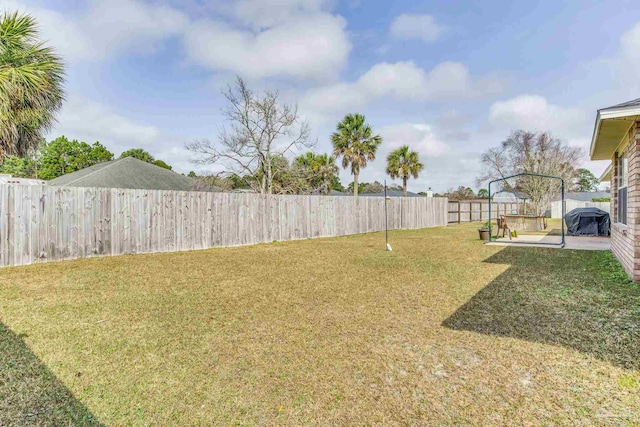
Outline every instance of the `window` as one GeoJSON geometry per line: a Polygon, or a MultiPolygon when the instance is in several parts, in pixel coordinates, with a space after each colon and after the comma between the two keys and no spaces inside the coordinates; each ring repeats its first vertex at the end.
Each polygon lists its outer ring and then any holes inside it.
{"type": "Polygon", "coordinates": [[[617,223],[627,224],[627,197],[628,175],[628,157],[626,151],[618,154],[617,165],[617,223]]]}

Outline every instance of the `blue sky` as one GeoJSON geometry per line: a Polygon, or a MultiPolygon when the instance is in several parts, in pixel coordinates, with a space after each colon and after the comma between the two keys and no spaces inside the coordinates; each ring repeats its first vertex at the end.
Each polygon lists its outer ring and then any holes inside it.
{"type": "MultiPolygon", "coordinates": [[[[376,159],[362,172],[361,181],[384,180],[385,156],[392,149],[406,143],[419,152],[426,167],[420,178],[409,183],[410,190],[419,191],[431,187],[439,192],[458,185],[473,186],[480,171],[479,153],[504,140],[513,129],[546,130],[584,150],[584,165],[599,174],[607,165],[588,161],[587,155],[596,109],[640,97],[640,5],[631,1],[497,2],[405,1],[385,2],[313,0],[179,0],[169,1],[117,0],[0,0],[0,9],[28,11],[39,20],[44,38],[64,57],[68,65],[67,101],[52,136],[61,134],[90,142],[99,140],[116,153],[138,146],[173,165],[177,171],[219,171],[220,165],[207,168],[193,166],[183,144],[196,138],[215,139],[224,122],[219,111],[224,104],[219,89],[241,74],[254,89],[279,89],[283,101],[297,103],[302,116],[310,122],[318,152],[330,152],[329,137],[339,119],[349,112],[362,112],[384,141],[376,159]]],[[[352,180],[346,170],[340,174],[345,185],[352,180]]]]}

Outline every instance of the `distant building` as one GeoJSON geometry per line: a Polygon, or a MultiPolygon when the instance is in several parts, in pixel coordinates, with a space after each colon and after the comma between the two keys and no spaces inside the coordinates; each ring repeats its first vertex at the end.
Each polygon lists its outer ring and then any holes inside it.
{"type": "Polygon", "coordinates": [[[519,191],[513,190],[502,190],[497,192],[492,195],[492,201],[499,203],[522,203],[526,202],[529,198],[527,194],[519,191]]]}
{"type": "Polygon", "coordinates": [[[194,179],[164,168],[130,157],[126,157],[97,164],[56,178],[48,182],[49,185],[56,186],[87,187],[116,188],[157,190],[191,191],[222,191],[219,187],[207,186],[203,189],[201,183],[194,179]]]}
{"type": "Polygon", "coordinates": [[[426,196],[429,197],[433,197],[433,191],[431,187],[429,187],[426,193],[426,196]]]}
{"type": "MultiPolygon", "coordinates": [[[[337,190],[331,189],[327,195],[330,196],[347,196],[354,195],[351,193],[345,193],[337,190]]],[[[319,190],[315,190],[310,194],[315,195],[325,195],[324,193],[319,190]]]]}
{"type": "MultiPolygon", "coordinates": [[[[387,197],[404,197],[403,192],[400,190],[393,190],[387,189],[387,197]]],[[[359,196],[366,197],[384,197],[386,193],[382,192],[378,192],[380,193],[359,193],[359,196]]],[[[419,194],[411,192],[408,191],[406,197],[426,197],[419,194]]]]}
{"type": "Polygon", "coordinates": [[[13,177],[9,174],[0,174],[0,184],[6,184],[29,185],[46,185],[47,181],[39,179],[21,178],[13,177]]]}

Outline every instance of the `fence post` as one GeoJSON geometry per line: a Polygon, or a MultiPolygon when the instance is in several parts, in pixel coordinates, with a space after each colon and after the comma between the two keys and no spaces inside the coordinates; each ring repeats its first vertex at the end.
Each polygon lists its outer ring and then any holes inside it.
{"type": "Polygon", "coordinates": [[[473,206],[472,202],[469,202],[469,222],[473,222],[473,216],[472,218],[473,213],[473,209],[472,206],[473,206]]]}
{"type": "Polygon", "coordinates": [[[479,209],[480,207],[479,212],[480,212],[479,215],[480,215],[479,220],[482,221],[482,211],[483,207],[482,202],[479,202],[479,209]]]}
{"type": "Polygon", "coordinates": [[[462,202],[458,201],[458,224],[462,223],[461,222],[461,208],[460,203],[462,202]]]}

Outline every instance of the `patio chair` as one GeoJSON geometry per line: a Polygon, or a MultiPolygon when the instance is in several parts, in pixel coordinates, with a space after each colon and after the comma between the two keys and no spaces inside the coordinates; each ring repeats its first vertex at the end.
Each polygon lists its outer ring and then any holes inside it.
{"type": "Polygon", "coordinates": [[[497,220],[497,229],[495,238],[497,239],[499,236],[500,230],[502,230],[502,237],[504,238],[507,231],[508,229],[508,235],[510,240],[512,240],[511,230],[507,222],[506,217],[505,215],[499,215],[499,217],[497,220]]]}

